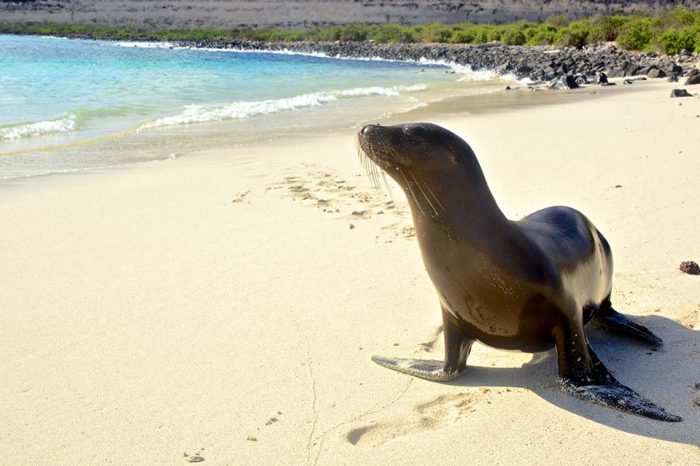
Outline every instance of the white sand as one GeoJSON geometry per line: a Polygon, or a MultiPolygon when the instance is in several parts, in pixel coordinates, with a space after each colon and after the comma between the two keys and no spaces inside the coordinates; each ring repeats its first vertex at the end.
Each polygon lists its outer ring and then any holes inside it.
{"type": "Polygon", "coordinates": [[[494,113],[422,116],[458,132],[473,145],[500,206],[513,219],[554,203],[575,206],[591,218],[612,244],[616,265],[613,302],[619,310],[637,317],[665,340],[665,348],[653,353],[645,345],[592,330],[588,334],[597,353],[621,381],[685,419],[683,423],[667,424],[625,414],[568,397],[558,389],[554,354],[528,355],[476,346],[466,375],[450,385],[422,381],[381,368],[370,361],[370,355],[442,357],[439,308],[410,229],[411,219],[398,191],[394,210],[372,189],[357,160],[353,132],[194,156],[107,173],[73,176],[0,191],[0,464],[182,464],[198,455],[208,464],[456,464],[649,464],[700,465],[700,407],[692,403],[700,394],[700,329],[700,279],[677,270],[682,260],[700,261],[700,98],[669,99],[669,83],[639,83],[634,93],[617,90],[609,96],[494,113]]]}

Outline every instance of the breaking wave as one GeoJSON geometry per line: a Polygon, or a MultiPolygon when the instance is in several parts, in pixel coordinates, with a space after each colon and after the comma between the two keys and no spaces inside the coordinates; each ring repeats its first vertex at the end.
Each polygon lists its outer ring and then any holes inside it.
{"type": "Polygon", "coordinates": [[[156,128],[187,124],[239,119],[248,118],[254,116],[297,110],[310,107],[315,107],[347,98],[373,96],[397,96],[407,92],[417,92],[425,90],[427,86],[423,84],[416,85],[385,87],[367,87],[311,93],[285,98],[256,101],[238,101],[226,104],[212,105],[189,105],[184,107],[181,113],[147,122],[139,127],[139,131],[156,128]]]}
{"type": "Polygon", "coordinates": [[[63,133],[75,130],[77,125],[76,116],[73,114],[69,114],[61,118],[52,120],[47,120],[36,122],[19,124],[10,126],[0,127],[0,140],[14,140],[45,135],[55,133],[63,133]]]}

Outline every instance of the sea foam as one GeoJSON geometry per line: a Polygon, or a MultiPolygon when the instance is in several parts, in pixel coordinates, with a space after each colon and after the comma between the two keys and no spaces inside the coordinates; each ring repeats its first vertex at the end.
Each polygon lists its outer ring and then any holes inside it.
{"type": "Polygon", "coordinates": [[[217,105],[186,105],[179,114],[154,120],[141,125],[137,130],[141,131],[151,129],[178,125],[248,118],[254,116],[297,110],[310,107],[316,107],[345,98],[376,96],[398,96],[406,92],[420,92],[428,87],[424,84],[402,86],[382,87],[378,86],[348,89],[311,93],[285,98],[256,101],[239,101],[217,105]]]}
{"type": "Polygon", "coordinates": [[[55,133],[63,133],[73,131],[77,125],[75,114],[68,114],[62,118],[22,124],[0,127],[0,140],[14,140],[45,135],[55,133]]]}

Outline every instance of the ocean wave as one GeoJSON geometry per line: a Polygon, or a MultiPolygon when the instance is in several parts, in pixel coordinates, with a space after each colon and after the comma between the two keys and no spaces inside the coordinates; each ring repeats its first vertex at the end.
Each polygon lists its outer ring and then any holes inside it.
{"type": "Polygon", "coordinates": [[[398,96],[405,92],[418,92],[428,88],[424,83],[414,85],[386,87],[370,87],[338,90],[305,94],[291,97],[258,101],[238,101],[226,104],[216,105],[189,105],[184,107],[182,112],[176,115],[159,119],[145,123],[139,127],[138,131],[156,128],[188,124],[248,118],[254,116],[297,110],[310,107],[316,107],[345,98],[376,96],[398,96]]]}
{"type": "Polygon", "coordinates": [[[33,137],[55,133],[61,133],[73,131],[77,125],[76,116],[73,114],[69,114],[59,119],[41,121],[37,122],[20,124],[11,126],[0,127],[0,140],[16,140],[24,138],[33,137]]]}
{"type": "Polygon", "coordinates": [[[119,47],[132,48],[161,48],[170,49],[179,48],[175,44],[168,42],[161,42],[139,41],[120,41],[109,44],[119,47]]]}

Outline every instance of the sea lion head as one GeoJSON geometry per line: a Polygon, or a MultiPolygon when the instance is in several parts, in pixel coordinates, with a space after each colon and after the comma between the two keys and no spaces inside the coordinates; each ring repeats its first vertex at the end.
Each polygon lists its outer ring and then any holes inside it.
{"type": "Polygon", "coordinates": [[[366,125],[359,131],[358,138],[363,153],[375,164],[394,179],[402,188],[406,189],[407,180],[416,177],[425,180],[449,177],[457,174],[469,166],[475,158],[473,151],[465,141],[450,131],[432,123],[411,123],[390,126],[366,125]]]}
{"type": "Polygon", "coordinates": [[[456,206],[463,206],[465,202],[478,203],[494,203],[475,155],[470,146],[457,135],[446,129],[431,123],[410,123],[390,126],[367,125],[362,128],[358,135],[361,159],[365,162],[365,167],[374,184],[379,185],[380,169],[396,181],[406,194],[414,214],[425,214],[434,219],[443,218],[446,213],[451,212],[458,216],[456,206]]]}

